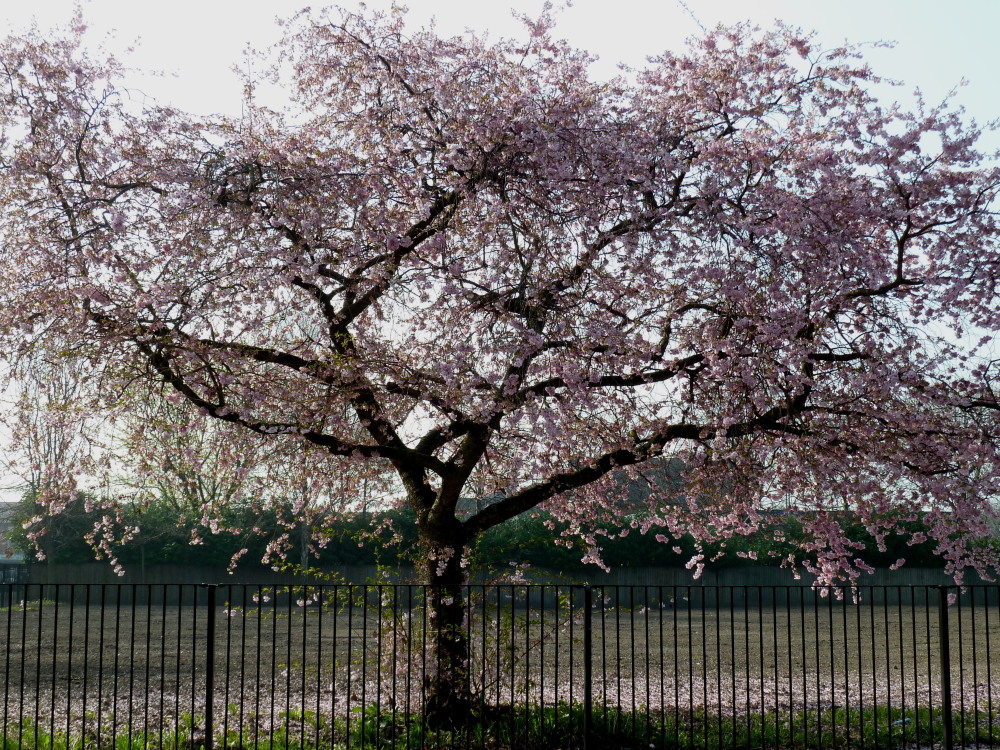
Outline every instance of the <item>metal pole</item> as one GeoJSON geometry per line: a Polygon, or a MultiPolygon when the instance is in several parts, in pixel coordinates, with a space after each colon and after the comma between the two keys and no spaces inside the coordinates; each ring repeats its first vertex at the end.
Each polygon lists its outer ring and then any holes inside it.
{"type": "Polygon", "coordinates": [[[206,698],[205,721],[205,733],[204,750],[212,750],[214,727],[213,703],[214,695],[216,619],[216,598],[217,584],[204,584],[207,589],[208,600],[206,644],[206,698]]]}
{"type": "Polygon", "coordinates": [[[583,747],[586,749],[590,748],[590,739],[592,724],[593,675],[592,666],[592,590],[589,585],[584,587],[584,698],[583,747]]]}
{"type": "Polygon", "coordinates": [[[944,750],[954,750],[951,671],[949,614],[948,609],[948,600],[949,586],[939,586],[939,632],[941,683],[943,707],[944,737],[944,750]]]}

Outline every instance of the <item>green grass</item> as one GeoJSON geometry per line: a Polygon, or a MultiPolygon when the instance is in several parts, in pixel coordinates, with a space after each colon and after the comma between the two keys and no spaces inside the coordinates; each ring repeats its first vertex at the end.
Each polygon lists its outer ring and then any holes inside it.
{"type": "Polygon", "coordinates": [[[0,612],[15,612],[36,611],[42,608],[48,608],[56,606],[57,603],[53,600],[43,599],[30,599],[27,601],[22,601],[16,604],[12,604],[5,606],[0,606],[0,612]]]}
{"type": "MultiPolygon", "coordinates": [[[[725,717],[693,713],[678,716],[640,711],[630,712],[595,706],[590,746],[612,750],[619,748],[662,750],[693,748],[708,750],[809,750],[866,747],[882,750],[942,743],[945,736],[940,714],[926,709],[825,709],[725,717]]],[[[263,734],[227,726],[222,716],[214,734],[214,747],[266,750],[388,750],[473,747],[494,750],[556,750],[580,747],[584,729],[582,705],[564,703],[528,711],[501,706],[444,730],[422,726],[417,716],[373,708],[353,711],[350,719],[325,717],[310,711],[281,714],[281,726],[263,734]]],[[[29,719],[9,727],[0,740],[0,750],[165,750],[172,747],[193,750],[204,747],[203,717],[184,716],[176,728],[112,736],[110,731],[87,730],[86,736],[69,737],[63,732],[49,733],[29,719]]],[[[964,720],[956,713],[954,733],[957,746],[981,744],[990,747],[1000,740],[1000,724],[989,725],[989,715],[966,713],[964,720]]]]}

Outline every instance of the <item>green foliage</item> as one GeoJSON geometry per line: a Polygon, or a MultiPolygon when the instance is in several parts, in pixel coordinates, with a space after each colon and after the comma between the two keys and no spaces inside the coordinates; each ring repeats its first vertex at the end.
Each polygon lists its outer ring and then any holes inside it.
{"type": "MultiPolygon", "coordinates": [[[[164,501],[141,506],[133,505],[122,499],[111,504],[122,513],[121,526],[136,526],[141,530],[132,540],[116,549],[119,561],[126,567],[169,563],[224,567],[242,548],[249,550],[241,559],[241,567],[261,567],[268,543],[284,534],[294,537],[303,533],[298,519],[272,510],[261,512],[246,506],[226,506],[220,510],[219,533],[213,533],[201,526],[200,518],[194,518],[164,501]],[[191,544],[194,532],[201,543],[191,544]]],[[[337,521],[328,533],[326,545],[314,545],[314,554],[310,555],[310,565],[400,565],[416,541],[416,523],[411,512],[388,511],[381,513],[357,513],[337,521]],[[394,531],[400,534],[402,542],[394,544],[390,541],[394,531]]],[[[95,553],[84,537],[106,511],[96,507],[87,511],[88,494],[82,492],[59,513],[51,515],[28,494],[22,497],[10,538],[12,547],[35,560],[35,547],[21,524],[35,516],[43,516],[42,527],[45,531],[36,541],[48,562],[78,564],[94,561],[95,553]]]]}
{"type": "MultiPolygon", "coordinates": [[[[909,747],[936,747],[944,741],[944,730],[939,711],[926,708],[902,709],[883,706],[868,708],[829,708],[720,716],[701,712],[654,712],[642,708],[632,711],[595,705],[588,746],[615,748],[642,747],[654,750],[756,748],[811,750],[822,748],[853,747],[862,739],[864,746],[894,750],[909,747]]],[[[287,750],[352,750],[364,747],[374,749],[487,747],[497,750],[546,750],[581,746],[584,729],[582,704],[562,703],[529,709],[523,706],[483,706],[448,729],[432,729],[422,724],[419,716],[376,706],[354,709],[348,717],[328,718],[311,711],[289,711],[280,715],[281,722],[269,731],[216,727],[214,746],[280,748],[287,750]]],[[[176,727],[114,735],[105,728],[96,727],[84,737],[68,736],[61,730],[52,734],[29,718],[8,726],[6,736],[0,736],[0,750],[95,750],[99,748],[159,750],[204,747],[204,718],[184,714],[176,727]]],[[[970,711],[955,715],[954,737],[965,746],[993,747],[997,740],[997,729],[986,712],[970,711]]]]}
{"type": "MultiPolygon", "coordinates": [[[[593,568],[581,562],[583,550],[579,543],[571,540],[566,545],[552,543],[566,528],[543,513],[535,516],[523,516],[487,531],[476,549],[473,561],[478,565],[500,568],[514,562],[523,562],[535,567],[575,574],[593,568]]],[[[794,553],[799,560],[802,553],[795,541],[802,538],[803,530],[800,520],[789,514],[777,524],[780,540],[775,540],[774,535],[734,536],[723,547],[720,543],[704,544],[702,551],[715,568],[747,566],[774,566],[775,561],[794,553]]],[[[624,537],[618,536],[601,539],[602,557],[610,567],[681,567],[697,553],[695,541],[689,534],[668,544],[657,541],[653,532],[646,534],[633,530],[624,537]]],[[[903,557],[911,567],[941,567],[944,563],[934,552],[935,543],[929,541],[911,546],[909,533],[927,530],[920,521],[902,523],[907,534],[889,534],[884,541],[885,549],[880,551],[875,540],[860,521],[844,525],[849,537],[864,544],[866,549],[857,555],[874,568],[886,568],[903,557]]]]}
{"type": "MultiPolygon", "coordinates": [[[[248,568],[259,567],[269,542],[285,533],[293,538],[309,531],[287,512],[257,511],[245,506],[228,506],[221,510],[220,527],[240,531],[211,534],[195,520],[165,501],[139,507],[121,501],[122,524],[141,528],[136,538],[116,551],[125,566],[173,563],[224,567],[243,547],[248,550],[240,565],[248,568]],[[201,543],[191,544],[193,532],[197,530],[201,543]]],[[[347,565],[380,565],[391,568],[412,562],[417,548],[417,521],[409,509],[361,512],[341,517],[325,531],[325,545],[314,544],[306,563],[311,567],[347,565]]],[[[567,528],[544,513],[523,515],[484,532],[471,554],[476,570],[509,570],[511,564],[522,564],[569,575],[593,570],[581,561],[583,549],[579,542],[561,535],[567,528]],[[566,543],[553,544],[553,538],[566,539],[566,543]]],[[[703,551],[714,567],[774,565],[776,559],[800,552],[794,541],[802,536],[802,522],[790,514],[779,521],[779,541],[772,536],[736,536],[721,544],[705,544],[703,551]]],[[[95,553],[83,538],[104,511],[86,511],[87,496],[82,493],[59,514],[44,519],[45,534],[38,539],[47,561],[76,564],[92,561],[95,553]]],[[[698,551],[690,535],[667,544],[634,530],[626,535],[601,539],[603,560],[612,567],[681,567],[698,551]]],[[[866,545],[859,555],[867,564],[883,569],[902,557],[913,567],[940,567],[942,563],[930,541],[911,546],[909,534],[889,534],[883,551],[861,522],[845,523],[849,537],[866,545]]],[[[12,546],[32,559],[35,549],[17,522],[10,535],[12,546]]],[[[16,520],[22,521],[45,512],[26,494],[16,520]]],[[[902,526],[910,533],[925,530],[921,521],[904,522],[902,526]]],[[[290,564],[299,565],[304,561],[293,554],[290,564]]]]}
{"type": "MultiPolygon", "coordinates": [[[[87,512],[85,508],[86,496],[81,493],[75,500],[70,502],[59,515],[45,517],[43,522],[44,534],[38,538],[37,545],[49,561],[77,564],[92,561],[95,554],[85,540],[86,534],[93,529],[94,522],[99,514],[87,512]]],[[[47,510],[35,503],[33,494],[29,492],[24,495],[11,519],[13,523],[7,533],[8,540],[14,550],[23,554],[27,560],[35,560],[36,546],[28,537],[28,531],[23,525],[34,517],[47,514],[47,510]]]]}
{"type": "Polygon", "coordinates": [[[477,568],[502,570],[509,567],[511,563],[526,563],[532,566],[559,571],[575,571],[582,568],[580,561],[582,553],[578,545],[572,541],[569,546],[553,543],[553,537],[557,538],[563,527],[545,515],[521,515],[504,524],[490,528],[480,537],[472,554],[472,562],[477,568]],[[555,530],[550,530],[546,524],[553,524],[555,530]]]}

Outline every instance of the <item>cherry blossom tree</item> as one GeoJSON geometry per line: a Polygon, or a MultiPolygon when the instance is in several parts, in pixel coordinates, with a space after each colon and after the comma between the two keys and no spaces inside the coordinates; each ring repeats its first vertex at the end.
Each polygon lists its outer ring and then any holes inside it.
{"type": "MultiPolygon", "coordinates": [[[[862,563],[840,524],[846,511],[880,540],[899,522],[921,517],[953,575],[995,563],[986,536],[999,486],[997,361],[990,348],[998,314],[997,162],[976,150],[982,129],[943,105],[887,106],[870,93],[876,78],[852,48],[826,49],[794,29],[721,28],[612,81],[591,80],[588,55],[551,36],[552,19],[527,20],[524,39],[497,41],[408,29],[401,14],[303,14],[289,22],[272,71],[292,105],[276,112],[248,98],[242,118],[200,117],[150,103],[122,87],[119,63],[84,51],[77,31],[9,38],[0,47],[0,206],[3,351],[15,360],[56,335],[112,382],[149,381],[192,413],[324,454],[348,470],[392,481],[417,518],[432,614],[444,636],[436,645],[443,664],[460,665],[468,654],[461,632],[464,549],[486,529],[542,507],[587,541],[597,562],[601,536],[637,529],[668,542],[687,529],[703,540],[768,532],[772,508],[790,509],[802,517],[804,564],[822,583],[856,579],[862,563]],[[666,458],[683,461],[684,495],[653,491],[622,529],[622,480],[666,458]],[[473,485],[490,501],[472,511],[460,511],[459,498],[473,485]]],[[[463,680],[458,668],[440,677],[430,700],[443,708],[461,701],[463,680]]]]}
{"type": "Polygon", "coordinates": [[[64,357],[57,342],[47,342],[21,358],[7,373],[6,402],[0,410],[0,427],[7,437],[0,465],[5,476],[13,480],[7,489],[21,494],[21,507],[16,514],[20,534],[32,542],[38,560],[47,559],[52,550],[73,541],[82,547],[85,540],[95,553],[117,564],[112,547],[130,537],[130,530],[122,524],[121,506],[108,500],[106,488],[108,478],[107,421],[98,406],[102,403],[99,384],[89,372],[80,370],[72,359],[64,357]],[[55,540],[47,520],[64,512],[68,514],[67,525],[80,533],[72,541],[56,532],[55,540]],[[97,511],[86,526],[81,526],[83,516],[78,511],[85,507],[90,512],[97,511]],[[84,475],[90,480],[81,486],[79,481],[84,475]],[[39,515],[38,499],[46,512],[39,515]]]}
{"type": "MultiPolygon", "coordinates": [[[[279,516],[277,533],[272,529],[265,534],[272,537],[264,563],[278,566],[295,541],[300,554],[296,564],[306,570],[312,553],[329,541],[329,526],[363,506],[367,477],[346,470],[323,451],[287,441],[277,441],[219,420],[196,419],[181,405],[142,390],[132,393],[115,429],[115,464],[119,470],[119,487],[141,513],[162,514],[177,520],[177,527],[170,531],[168,524],[155,524],[174,537],[183,533],[191,544],[204,544],[212,534],[233,534],[243,539],[264,534],[259,523],[277,503],[286,507],[287,517],[279,516]],[[222,519],[226,509],[237,510],[249,522],[238,524],[222,519]],[[344,500],[334,508],[321,500],[332,496],[344,500]]],[[[249,550],[244,547],[229,561],[232,569],[249,550]]]]}
{"type": "MultiPolygon", "coordinates": [[[[71,486],[74,474],[94,451],[88,449],[88,435],[99,432],[99,427],[79,418],[75,413],[85,403],[87,387],[86,377],[62,363],[59,358],[37,357],[30,358],[10,394],[14,401],[8,404],[2,416],[9,418],[3,426],[12,436],[6,447],[3,464],[5,473],[21,480],[11,488],[33,496],[41,495],[49,488],[71,486]]],[[[92,472],[95,467],[87,466],[92,472]]]]}

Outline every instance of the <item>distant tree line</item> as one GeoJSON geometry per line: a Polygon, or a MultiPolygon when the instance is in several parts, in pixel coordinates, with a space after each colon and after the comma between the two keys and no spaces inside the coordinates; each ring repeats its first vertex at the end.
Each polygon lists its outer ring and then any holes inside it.
{"type": "MultiPolygon", "coordinates": [[[[413,564],[418,545],[415,518],[409,509],[344,514],[323,544],[316,543],[312,530],[293,517],[243,506],[225,507],[218,533],[205,533],[200,519],[165,502],[142,506],[121,503],[119,524],[140,527],[133,539],[115,551],[125,567],[176,563],[226,566],[237,555],[243,568],[378,565],[392,567],[413,564]],[[284,549],[283,555],[269,554],[269,548],[284,549]]],[[[705,545],[700,549],[688,534],[668,545],[638,531],[602,540],[602,558],[611,567],[683,567],[695,554],[703,554],[712,567],[776,565],[778,561],[802,550],[794,541],[801,538],[802,520],[788,513],[783,521],[787,542],[736,536],[723,547],[718,543],[705,545]]],[[[504,571],[516,564],[570,573],[593,569],[581,561],[584,552],[578,541],[567,538],[566,544],[553,544],[553,535],[563,530],[559,523],[545,513],[523,516],[486,532],[473,550],[471,563],[476,569],[504,571]]],[[[87,494],[81,493],[60,514],[47,518],[44,533],[33,543],[17,523],[11,533],[11,546],[35,561],[39,549],[47,563],[83,563],[95,560],[95,552],[85,539],[100,515],[108,512],[87,502],[87,494]]],[[[867,565],[884,569],[903,557],[911,567],[942,567],[942,560],[934,554],[934,542],[909,545],[910,535],[887,535],[882,550],[860,521],[844,523],[851,539],[865,545],[859,556],[867,565]]],[[[18,517],[25,520],[40,512],[29,493],[22,499],[18,517]]],[[[924,530],[921,521],[903,522],[910,533],[924,530]]]]}
{"type": "MultiPolygon", "coordinates": [[[[166,502],[138,505],[123,501],[117,505],[119,528],[138,527],[139,531],[126,543],[114,548],[121,565],[189,564],[203,566],[226,566],[237,556],[241,567],[264,567],[386,564],[397,565],[405,561],[414,536],[412,521],[403,513],[357,513],[346,516],[337,523],[336,530],[321,547],[311,536],[314,529],[302,527],[302,520],[273,511],[261,511],[248,506],[227,506],[221,514],[217,533],[207,533],[200,515],[166,502]],[[268,554],[271,547],[282,552],[268,554]]],[[[109,511],[107,499],[100,503],[88,502],[88,493],[81,493],[58,514],[45,518],[42,534],[32,540],[16,521],[10,533],[12,548],[25,554],[27,560],[57,563],[90,563],[101,557],[87,540],[97,521],[109,511]]],[[[29,493],[21,501],[15,521],[27,520],[41,511],[29,493]]]]}

